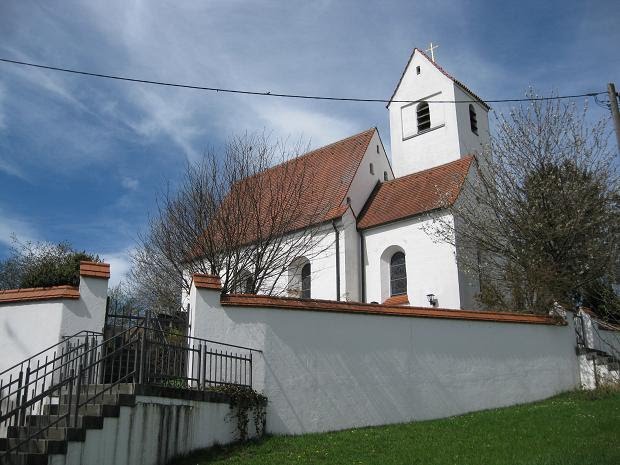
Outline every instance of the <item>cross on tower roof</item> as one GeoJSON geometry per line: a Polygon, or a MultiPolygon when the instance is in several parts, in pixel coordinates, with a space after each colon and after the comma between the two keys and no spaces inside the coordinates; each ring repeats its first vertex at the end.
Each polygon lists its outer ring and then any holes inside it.
{"type": "Polygon", "coordinates": [[[430,44],[429,49],[424,50],[427,52],[430,52],[432,61],[435,62],[434,49],[438,48],[438,45],[433,45],[433,44],[431,41],[430,44]]]}

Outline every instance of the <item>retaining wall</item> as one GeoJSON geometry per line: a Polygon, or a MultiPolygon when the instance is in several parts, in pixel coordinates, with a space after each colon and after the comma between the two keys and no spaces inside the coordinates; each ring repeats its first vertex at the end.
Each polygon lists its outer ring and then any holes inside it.
{"type": "MultiPolygon", "coordinates": [[[[237,440],[236,419],[232,417],[229,402],[220,400],[207,401],[180,399],[168,397],[137,395],[135,407],[120,407],[120,414],[118,418],[105,418],[103,428],[99,430],[87,430],[85,442],[72,441],[68,443],[67,455],[50,455],[49,465],[77,465],[86,464],[109,465],[164,465],[173,458],[216,444],[226,444],[237,440]]],[[[252,416],[248,425],[248,433],[251,437],[255,435],[252,416]]]]}
{"type": "Polygon", "coordinates": [[[262,296],[221,296],[212,279],[208,286],[193,287],[190,296],[194,336],[263,349],[263,359],[255,358],[254,386],[268,397],[267,431],[273,433],[296,434],[445,417],[472,411],[534,401],[579,387],[579,374],[572,317],[567,322],[550,317],[486,312],[442,310],[322,301],[271,298],[262,296]]]}

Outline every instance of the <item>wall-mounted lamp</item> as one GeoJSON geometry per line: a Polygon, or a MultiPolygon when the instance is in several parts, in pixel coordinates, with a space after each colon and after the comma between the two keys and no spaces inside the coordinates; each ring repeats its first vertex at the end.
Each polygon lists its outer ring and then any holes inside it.
{"type": "Polygon", "coordinates": [[[429,303],[432,307],[436,307],[438,303],[438,301],[434,294],[430,293],[431,294],[427,294],[427,298],[429,303]]]}

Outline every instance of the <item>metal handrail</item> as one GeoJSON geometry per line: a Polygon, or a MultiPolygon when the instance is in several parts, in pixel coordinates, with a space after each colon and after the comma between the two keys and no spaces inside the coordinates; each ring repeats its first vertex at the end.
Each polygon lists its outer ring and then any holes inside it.
{"type": "MultiPolygon", "coordinates": [[[[67,418],[67,426],[70,427],[71,421],[72,409],[74,411],[73,424],[73,428],[77,427],[77,421],[80,408],[88,404],[105,393],[110,391],[124,381],[134,377],[136,372],[135,365],[133,370],[120,377],[115,381],[84,401],[80,402],[80,397],[81,381],[83,378],[84,372],[110,359],[113,355],[138,341],[131,340],[126,342],[121,346],[86,366],[80,364],[77,376],[73,367],[70,371],[70,376],[37,395],[19,405],[11,411],[0,417],[0,422],[4,421],[16,415],[19,410],[20,414],[20,427],[25,420],[25,415],[20,413],[42,401],[47,397],[52,397],[52,394],[57,392],[59,396],[62,395],[62,390],[65,386],[69,386],[69,401],[67,412],[63,414],[58,413],[58,417],[55,421],[48,422],[46,426],[38,429],[5,451],[0,457],[5,457],[15,451],[19,451],[19,448],[67,418]],[[73,392],[73,385],[77,383],[75,394],[75,406],[72,408],[73,392]]],[[[79,356],[81,357],[93,352],[114,338],[111,338],[87,349],[89,351],[79,356]]],[[[113,337],[118,338],[119,334],[113,337]]],[[[48,417],[53,414],[48,413],[48,417]]]]}
{"type": "Polygon", "coordinates": [[[178,336],[182,336],[184,338],[188,340],[192,340],[200,342],[207,343],[217,344],[223,346],[241,349],[259,353],[263,353],[263,350],[250,347],[231,344],[213,340],[184,335],[169,332],[161,329],[149,328],[150,331],[162,332],[168,335],[178,336]]]}
{"type": "MultiPolygon", "coordinates": [[[[24,444],[66,420],[65,427],[78,427],[80,409],[97,403],[97,399],[116,388],[119,395],[121,384],[145,385],[153,384],[192,390],[207,390],[214,386],[227,385],[252,386],[253,364],[253,352],[262,354],[262,350],[193,337],[148,327],[148,322],[138,326],[130,327],[106,339],[101,333],[89,332],[76,333],[72,338],[81,334],[84,339],[72,346],[67,339],[59,355],[55,352],[51,359],[46,356],[44,361],[38,360],[36,366],[30,367],[36,355],[14,366],[20,368],[19,377],[3,385],[0,378],[0,423],[27,428],[19,440],[0,455],[0,459],[19,450],[24,444]],[[182,338],[176,344],[173,339],[165,337],[163,333],[182,338]],[[85,385],[90,386],[82,399],[82,390],[85,385]],[[231,352],[229,348],[239,349],[245,353],[231,352]],[[215,343],[221,345],[223,349],[214,348],[215,343]],[[2,398],[2,389],[8,391],[2,398]]],[[[43,354],[59,344],[38,353],[43,354]]]]}
{"type": "Polygon", "coordinates": [[[9,371],[15,368],[28,362],[42,354],[63,344],[65,344],[72,339],[77,337],[82,334],[89,334],[102,335],[102,333],[88,330],[83,330],[69,336],[63,336],[63,340],[44,349],[28,358],[23,360],[8,368],[1,372],[0,373],[0,377],[5,374],[9,371]]]}

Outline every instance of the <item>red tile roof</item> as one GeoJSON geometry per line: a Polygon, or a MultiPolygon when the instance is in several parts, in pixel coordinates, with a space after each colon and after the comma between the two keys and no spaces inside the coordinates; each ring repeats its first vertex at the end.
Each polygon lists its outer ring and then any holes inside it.
{"type": "Polygon", "coordinates": [[[238,239],[241,244],[250,243],[260,238],[260,233],[272,236],[287,233],[332,220],[340,217],[347,211],[346,195],[376,129],[372,128],[363,132],[312,151],[246,179],[234,186],[222,207],[223,214],[229,217],[245,210],[237,208],[247,197],[244,192],[256,192],[256,188],[245,183],[254,183],[262,191],[257,203],[252,203],[249,223],[260,223],[259,225],[249,224],[243,232],[245,237],[238,239]],[[296,173],[303,173],[302,185],[292,185],[299,196],[294,199],[277,187],[286,183],[285,178],[296,173]],[[285,218],[276,210],[274,215],[274,205],[280,206],[284,204],[292,205],[289,217],[285,218]],[[256,232],[257,227],[262,231],[256,232]],[[259,222],[253,220],[260,218],[259,222]],[[236,201],[237,197],[242,201],[236,201]]]}
{"type": "Polygon", "coordinates": [[[423,51],[415,47],[393,92],[392,96],[390,98],[390,102],[385,106],[388,107],[392,101],[399,87],[412,59],[416,52],[420,53],[423,56],[432,64],[443,74],[468,93],[488,110],[490,109],[490,106],[460,81],[455,78],[435,62],[423,51]]]}
{"type": "Polygon", "coordinates": [[[79,288],[67,285],[59,286],[37,288],[29,288],[9,290],[0,291],[0,304],[5,303],[11,303],[25,301],[60,299],[77,299],[80,297],[79,288]]]}
{"type": "Polygon", "coordinates": [[[282,310],[298,310],[343,313],[430,318],[485,321],[504,323],[514,323],[552,325],[567,325],[562,318],[543,315],[520,313],[443,309],[372,304],[345,302],[311,299],[302,299],[243,294],[222,295],[220,301],[223,306],[228,307],[270,308],[282,310]]]}
{"type": "Polygon", "coordinates": [[[457,198],[459,194],[473,160],[474,156],[468,156],[452,162],[382,183],[378,184],[368,200],[358,219],[358,229],[366,229],[414,216],[426,212],[452,205],[457,198]]]}
{"type": "Polygon", "coordinates": [[[396,305],[409,305],[408,295],[404,294],[403,295],[393,296],[387,299],[383,302],[383,305],[387,305],[391,306],[396,305]]]}
{"type": "Polygon", "coordinates": [[[80,261],[80,276],[93,277],[106,279],[110,278],[110,265],[106,263],[93,262],[89,261],[80,261]]]}
{"type": "Polygon", "coordinates": [[[219,276],[212,275],[200,274],[197,273],[193,275],[193,281],[196,288],[204,288],[208,289],[221,290],[222,286],[221,284],[221,280],[219,276]]]}

